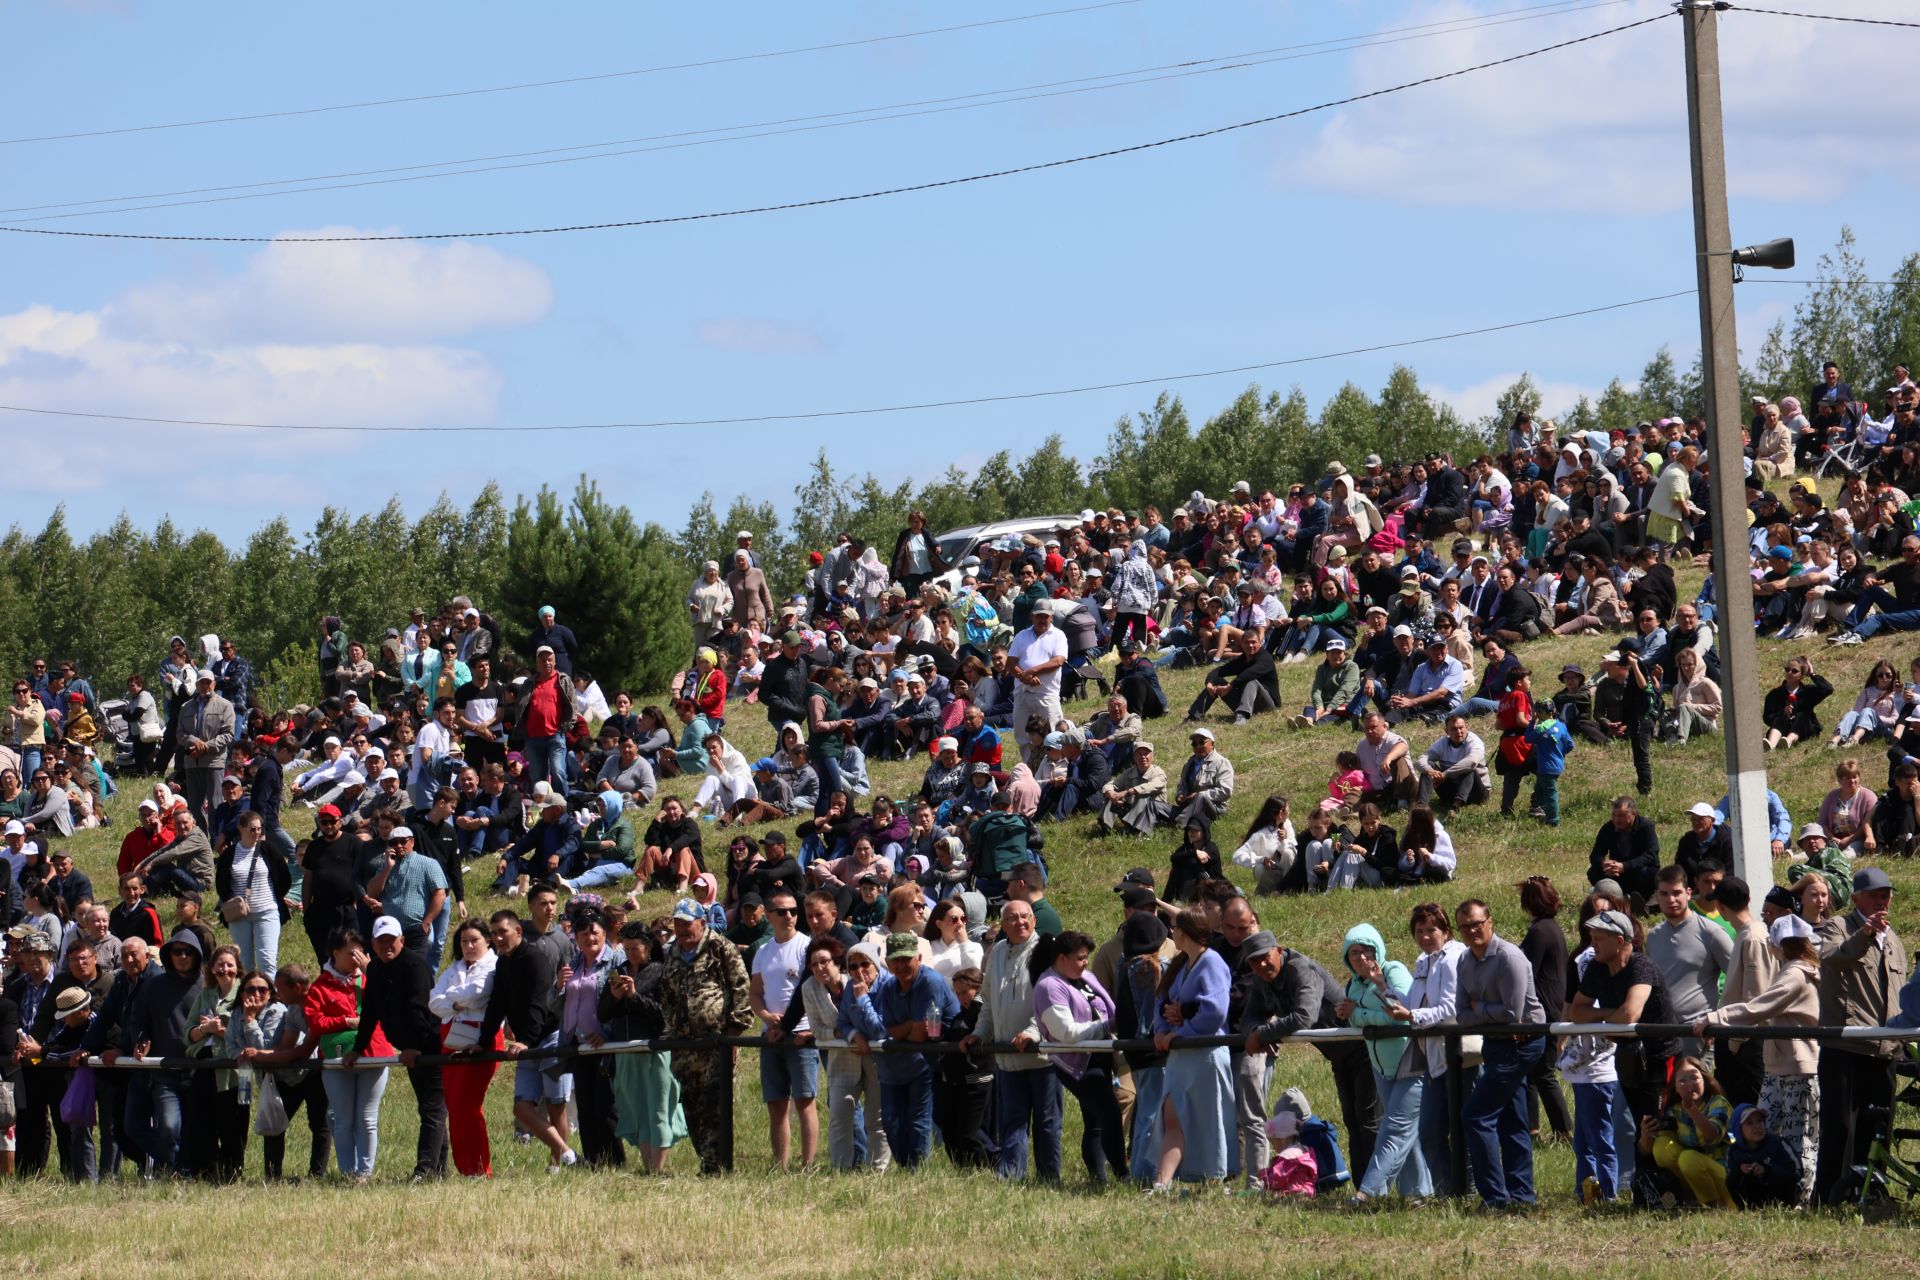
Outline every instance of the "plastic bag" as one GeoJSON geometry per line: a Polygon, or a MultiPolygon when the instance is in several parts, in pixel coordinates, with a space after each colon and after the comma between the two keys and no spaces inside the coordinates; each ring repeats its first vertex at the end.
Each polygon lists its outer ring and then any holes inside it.
{"type": "Polygon", "coordinates": [[[82,1066],[75,1069],[71,1081],[62,1098],[59,1111],[60,1121],[71,1129],[91,1129],[96,1123],[96,1086],[93,1067],[82,1066]]]}
{"type": "Polygon", "coordinates": [[[275,1078],[269,1074],[261,1077],[256,1100],[253,1129],[256,1134],[263,1136],[280,1136],[288,1129],[289,1118],[275,1078]]]}

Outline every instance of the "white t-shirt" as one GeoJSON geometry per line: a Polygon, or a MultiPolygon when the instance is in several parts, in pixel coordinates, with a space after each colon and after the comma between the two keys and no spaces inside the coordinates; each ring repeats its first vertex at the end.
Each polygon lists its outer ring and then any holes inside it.
{"type": "MultiPolygon", "coordinates": [[[[1067,640],[1056,624],[1043,635],[1029,628],[1019,633],[1009,646],[1009,657],[1020,670],[1028,671],[1057,657],[1064,662],[1068,654],[1067,640]]],[[[1061,684],[1061,667],[1056,667],[1042,676],[1040,685],[1032,687],[1042,697],[1057,698],[1061,684]]],[[[1015,688],[1016,695],[1028,686],[1020,685],[1015,688]]]]}
{"type": "MultiPolygon", "coordinates": [[[[807,935],[797,932],[784,944],[771,937],[767,938],[755,952],[751,973],[761,978],[764,1004],[769,1011],[778,1014],[785,1011],[794,991],[805,972],[805,955],[810,940],[807,935]]],[[[800,1032],[811,1030],[804,1016],[794,1030],[800,1032]]]]}
{"type": "Polygon", "coordinates": [[[444,761],[453,751],[453,740],[450,732],[435,719],[421,728],[413,748],[411,766],[411,772],[414,786],[424,785],[427,776],[425,770],[424,751],[431,749],[435,762],[444,761]]]}

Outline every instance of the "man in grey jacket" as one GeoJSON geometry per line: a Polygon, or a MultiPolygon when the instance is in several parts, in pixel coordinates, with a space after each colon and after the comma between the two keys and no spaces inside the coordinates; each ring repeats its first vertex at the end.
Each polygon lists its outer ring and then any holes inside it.
{"type": "Polygon", "coordinates": [[[235,711],[233,705],[215,690],[216,676],[210,665],[198,672],[195,695],[181,707],[178,724],[178,740],[184,761],[184,798],[196,821],[203,827],[208,825],[212,808],[216,801],[220,781],[227,768],[229,748],[235,735],[235,711]]]}
{"type": "MultiPolygon", "coordinates": [[[[1253,975],[1239,1029],[1247,1034],[1246,1052],[1250,1058],[1257,1054],[1272,1054],[1286,1037],[1307,1030],[1345,1026],[1334,1013],[1343,993],[1343,983],[1309,955],[1281,946],[1273,933],[1263,930],[1252,935],[1243,946],[1243,955],[1253,975]]],[[[1317,1043],[1332,1072],[1349,1141],[1351,1171],[1356,1186],[1370,1162],[1382,1115],[1381,1104],[1363,1042],[1317,1043]]],[[[1258,1167],[1263,1169],[1267,1158],[1262,1154],[1258,1167]]]]}
{"type": "MultiPolygon", "coordinates": [[[[1034,1168],[1042,1182],[1058,1183],[1061,1169],[1062,1100],[1060,1079],[1046,1057],[1032,1053],[995,1054],[995,1116],[999,1177],[1012,1181],[1026,1177],[1031,1124],[1034,1168]]],[[[1001,911],[1002,936],[988,954],[984,968],[983,1006],[974,1033],[964,1044],[1007,1042],[1028,1049],[1040,1040],[1027,961],[1039,939],[1033,910],[1025,901],[1010,900],[1001,911]]]]}
{"type": "Polygon", "coordinates": [[[1235,772],[1231,761],[1218,751],[1211,730],[1197,726],[1190,735],[1192,754],[1182,767],[1175,785],[1173,802],[1176,829],[1183,829],[1195,817],[1204,818],[1209,824],[1213,823],[1229,804],[1235,787],[1235,772]]]}

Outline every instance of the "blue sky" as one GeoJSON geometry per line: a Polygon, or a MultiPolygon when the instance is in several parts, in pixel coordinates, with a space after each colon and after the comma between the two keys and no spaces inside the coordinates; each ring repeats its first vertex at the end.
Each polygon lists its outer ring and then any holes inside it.
{"type": "MultiPolygon", "coordinates": [[[[1219,138],[1044,173],[824,209],[580,235],[366,246],[160,244],[0,236],[0,403],[180,418],[411,426],[623,421],[748,415],[992,394],[1244,364],[1517,319],[1682,289],[1692,284],[1679,25],[1672,20],[1487,73],[1219,138]]],[[[1136,3],[856,47],[538,89],[237,123],[0,145],[7,221],[73,211],[45,206],[717,129],[1050,83],[1361,35],[1375,43],[1120,88],[552,166],[39,222],[45,227],[234,235],[482,229],[671,215],[868,190],[1075,155],[1274,113],[1537,47],[1665,11],[1665,0],[1619,0],[1517,14],[1538,2],[1136,3]]],[[[789,503],[800,469],[823,442],[841,469],[920,477],[1058,432],[1085,459],[1098,452],[1114,419],[1152,403],[1150,388],[1005,405],[818,423],[553,435],[308,435],[0,415],[8,446],[0,483],[9,519],[36,528],[57,501],[84,532],[127,512],[143,526],[163,516],[237,540],[276,512],[303,526],[323,507],[468,498],[491,477],[516,493],[590,474],[642,516],[675,527],[700,489],[789,503]]],[[[332,5],[324,22],[288,7],[127,2],[11,5],[0,137],[34,137],[624,71],[1031,14],[1073,1],[567,6],[530,23],[524,5],[332,5]]],[[[1732,13],[1722,21],[1735,239],[1795,235],[1805,264],[1848,222],[1881,270],[1913,247],[1911,109],[1882,67],[1888,38],[1867,28],[1732,13]],[[1819,94],[1809,65],[1857,68],[1845,95],[1819,94]]],[[[1697,344],[1694,305],[1686,298],[1602,317],[1282,371],[1318,404],[1348,378],[1376,390],[1398,357],[1465,411],[1477,413],[1522,369],[1547,387],[1549,411],[1638,368],[1662,341],[1687,361],[1697,344]]],[[[1749,347],[1795,291],[1751,285],[1740,296],[1749,347]]],[[[1232,399],[1243,377],[1180,385],[1196,418],[1232,399]]],[[[1900,13],[1893,2],[1822,3],[1834,11],[1900,13]]]]}

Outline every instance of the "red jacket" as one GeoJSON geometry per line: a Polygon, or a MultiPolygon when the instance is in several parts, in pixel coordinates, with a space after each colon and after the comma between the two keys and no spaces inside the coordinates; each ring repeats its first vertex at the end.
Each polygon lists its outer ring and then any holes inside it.
{"type": "Polygon", "coordinates": [[[117,876],[123,876],[134,869],[143,859],[174,841],[175,833],[171,827],[163,824],[153,836],[149,836],[144,827],[137,825],[125,835],[120,848],[117,865],[117,876]]]}
{"type": "MultiPolygon", "coordinates": [[[[347,1020],[360,1016],[360,980],[348,985],[331,970],[323,965],[320,975],[310,986],[302,1006],[310,1035],[321,1042],[321,1057],[336,1058],[351,1049],[356,1030],[347,1020]],[[324,1043],[330,1037],[341,1037],[337,1044],[324,1043]]],[[[389,1056],[395,1053],[382,1028],[376,1028],[368,1052],[369,1056],[389,1056]]]]}
{"type": "Polygon", "coordinates": [[[698,709],[708,720],[717,720],[724,717],[726,697],[728,685],[726,673],[717,667],[696,682],[694,697],[698,709]]]}

